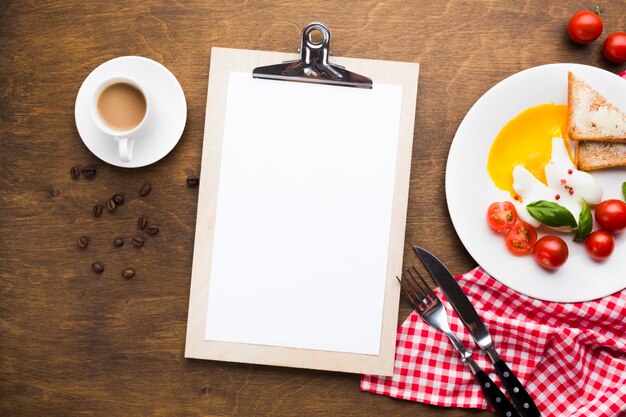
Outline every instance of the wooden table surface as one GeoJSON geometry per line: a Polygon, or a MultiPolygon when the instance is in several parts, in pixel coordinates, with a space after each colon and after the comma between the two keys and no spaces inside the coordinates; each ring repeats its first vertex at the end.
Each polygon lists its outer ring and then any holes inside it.
{"type": "MultiPolygon", "coordinates": [[[[449,147],[459,123],[475,101],[494,84],[513,73],[540,64],[563,62],[585,63],[617,72],[626,68],[603,60],[600,41],[588,46],[573,45],[566,36],[567,19],[580,8],[593,8],[594,1],[327,1],[114,1],[0,1],[0,416],[85,415],[120,416],[384,416],[491,416],[490,412],[440,408],[359,392],[359,375],[193,360],[183,358],[198,188],[186,187],[186,176],[199,172],[211,46],[295,52],[301,29],[309,21],[320,20],[331,26],[334,55],[421,63],[405,249],[405,263],[413,262],[409,244],[421,244],[440,254],[455,274],[476,266],[454,233],[444,199],[444,170],[449,147]],[[129,170],[106,165],[89,152],[80,140],[74,122],[74,100],[82,81],[98,64],[121,55],[143,55],[165,64],[179,80],[186,94],[189,115],[181,142],[164,160],[145,168],[129,170]],[[158,223],[161,231],[138,250],[130,244],[139,215],[158,223]],[[91,208],[119,191],[127,201],[115,211],[94,219],[91,208]],[[72,180],[69,172],[72,165],[96,167],[96,178],[72,180]],[[128,265],[138,270],[135,279],[125,280],[119,272],[128,265]],[[137,193],[144,182],[152,183],[152,192],[143,199],[137,193]],[[87,248],[80,250],[74,240],[83,234],[91,239],[87,248]],[[92,262],[101,261],[106,270],[99,276],[90,270],[92,262]],[[113,248],[112,240],[119,236],[126,240],[123,248],[113,248]]],[[[605,34],[626,28],[626,1],[604,3],[605,34]]],[[[400,302],[400,320],[409,313],[408,304],[400,302]]]]}

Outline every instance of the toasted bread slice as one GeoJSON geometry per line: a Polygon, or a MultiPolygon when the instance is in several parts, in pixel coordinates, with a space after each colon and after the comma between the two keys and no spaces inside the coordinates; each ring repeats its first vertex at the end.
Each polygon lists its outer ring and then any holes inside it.
{"type": "Polygon", "coordinates": [[[612,142],[588,141],[578,141],[576,148],[576,164],[579,169],[585,171],[620,166],[626,166],[626,143],[612,142]]]}
{"type": "Polygon", "coordinates": [[[568,72],[568,107],[569,111],[568,124],[568,135],[570,139],[575,140],[613,142],[626,142],[626,114],[610,103],[600,94],[587,83],[568,72]]]}

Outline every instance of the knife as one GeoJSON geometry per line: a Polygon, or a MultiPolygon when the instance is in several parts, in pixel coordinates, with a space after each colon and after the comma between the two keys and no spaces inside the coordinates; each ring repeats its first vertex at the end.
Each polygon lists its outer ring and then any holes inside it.
{"type": "Polygon", "coordinates": [[[417,246],[412,247],[422,263],[439,286],[463,323],[479,347],[486,352],[518,411],[522,417],[541,417],[540,412],[530,396],[520,382],[497,352],[487,328],[451,273],[434,255],[424,249],[417,246]]]}

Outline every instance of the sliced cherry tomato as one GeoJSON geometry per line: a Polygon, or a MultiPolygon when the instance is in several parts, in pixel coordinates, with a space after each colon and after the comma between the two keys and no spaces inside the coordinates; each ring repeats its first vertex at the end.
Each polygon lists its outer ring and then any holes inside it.
{"type": "Polygon", "coordinates": [[[567,261],[569,254],[568,246],[560,237],[549,235],[538,239],[533,249],[533,255],[536,262],[544,268],[553,270],[561,267],[567,261]]]}
{"type": "Polygon", "coordinates": [[[616,199],[609,199],[611,200],[606,200],[597,205],[595,211],[595,219],[602,228],[610,232],[618,232],[626,228],[626,203],[616,199]]]}
{"type": "Polygon", "coordinates": [[[613,236],[609,232],[602,230],[598,230],[591,233],[585,242],[586,248],[589,255],[594,259],[599,261],[607,259],[612,253],[615,246],[615,242],[613,236]]]}
{"type": "Polygon", "coordinates": [[[487,212],[487,220],[490,227],[498,232],[503,232],[510,229],[517,221],[517,214],[515,208],[511,202],[506,201],[504,202],[497,202],[490,205],[487,212]]]}
{"type": "Polygon", "coordinates": [[[616,64],[620,64],[626,62],[626,32],[612,32],[605,40],[603,46],[603,53],[606,58],[610,61],[616,64]]]}
{"type": "Polygon", "coordinates": [[[505,238],[506,245],[510,252],[516,255],[523,255],[529,253],[533,248],[537,240],[537,232],[533,226],[520,220],[518,220],[516,224],[509,230],[505,238]]]}
{"type": "Polygon", "coordinates": [[[583,44],[595,41],[601,34],[603,30],[603,22],[598,14],[588,10],[581,10],[574,15],[570,20],[568,26],[568,33],[570,37],[574,42],[583,44]]]}

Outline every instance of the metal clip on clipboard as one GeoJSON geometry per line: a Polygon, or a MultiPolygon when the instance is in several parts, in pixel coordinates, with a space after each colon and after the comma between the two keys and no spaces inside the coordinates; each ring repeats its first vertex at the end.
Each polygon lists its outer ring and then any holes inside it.
{"type": "Polygon", "coordinates": [[[314,22],[306,25],[302,32],[300,51],[300,59],[295,61],[287,61],[280,64],[258,67],[253,70],[253,78],[303,82],[372,89],[372,79],[349,71],[342,66],[329,63],[331,34],[329,29],[324,23],[314,22]],[[317,43],[312,41],[310,34],[315,31],[319,31],[322,35],[322,40],[317,43]]]}

